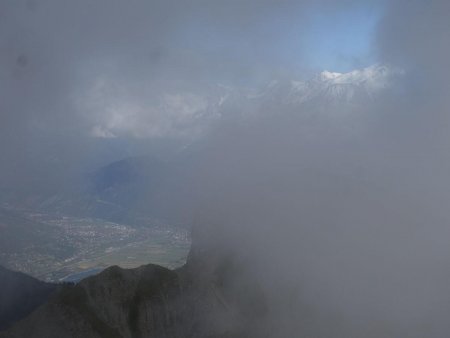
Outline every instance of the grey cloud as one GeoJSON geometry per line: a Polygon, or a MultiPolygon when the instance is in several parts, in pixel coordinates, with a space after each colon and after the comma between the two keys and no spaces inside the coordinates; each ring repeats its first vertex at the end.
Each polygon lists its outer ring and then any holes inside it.
{"type": "Polygon", "coordinates": [[[260,107],[259,118],[246,124],[223,126],[210,141],[195,184],[199,191],[196,222],[217,224],[207,234],[214,247],[232,248],[258,275],[274,313],[262,325],[264,331],[278,337],[291,337],[301,332],[307,336],[332,337],[444,337],[450,332],[447,318],[450,313],[449,300],[448,243],[450,214],[446,205],[449,198],[448,82],[448,5],[446,1],[386,3],[386,15],[379,28],[379,49],[381,61],[405,68],[408,73],[388,91],[362,106],[344,107],[352,113],[339,116],[339,125],[328,118],[340,112],[340,106],[328,107],[328,114],[309,114],[314,107],[300,111],[268,106],[260,107]]]}

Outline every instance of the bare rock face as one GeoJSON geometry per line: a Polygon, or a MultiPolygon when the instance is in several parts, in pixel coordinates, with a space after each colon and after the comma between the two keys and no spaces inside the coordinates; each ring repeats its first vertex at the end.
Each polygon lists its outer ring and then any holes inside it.
{"type": "Polygon", "coordinates": [[[30,317],[19,323],[11,330],[4,333],[3,337],[146,337],[150,336],[161,337],[174,337],[172,330],[176,315],[175,301],[180,291],[177,273],[155,265],[147,265],[134,269],[127,270],[114,266],[109,268],[98,275],[84,280],[77,285],[66,285],[46,304],[33,313],[30,317]]]}
{"type": "Polygon", "coordinates": [[[122,269],[116,266],[111,267],[96,276],[90,277],[75,285],[65,285],[45,304],[10,329],[0,333],[1,338],[17,338],[21,337],[40,338],[80,337],[87,338],[106,337],[110,338],[147,337],[245,337],[256,336],[248,330],[249,324],[258,320],[264,316],[264,308],[263,299],[250,279],[245,283],[234,283],[233,275],[241,272],[238,266],[231,256],[207,250],[193,250],[186,265],[175,271],[151,264],[134,269],[122,269]]]}

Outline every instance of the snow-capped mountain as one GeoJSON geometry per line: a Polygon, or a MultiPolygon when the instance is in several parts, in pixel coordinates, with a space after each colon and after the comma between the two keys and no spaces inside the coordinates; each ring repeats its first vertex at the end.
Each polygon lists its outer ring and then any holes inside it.
{"type": "MultiPolygon", "coordinates": [[[[108,103],[106,107],[93,106],[96,110],[104,112],[99,124],[95,125],[92,132],[92,136],[102,138],[128,136],[136,138],[167,137],[174,137],[191,139],[200,136],[214,123],[224,118],[254,115],[258,115],[266,106],[275,112],[287,107],[292,110],[299,109],[306,105],[310,108],[320,109],[330,104],[335,105],[344,104],[357,105],[376,98],[381,91],[389,87],[395,77],[402,73],[387,66],[375,65],[366,68],[345,73],[324,71],[305,81],[289,80],[277,80],[259,88],[242,88],[223,85],[214,85],[201,92],[188,92],[164,93],[153,99],[144,102],[125,96],[108,96],[106,100],[99,100],[108,103]]],[[[102,92],[97,91],[94,95],[102,97],[102,92]]]]}
{"type": "Polygon", "coordinates": [[[269,100],[276,101],[281,104],[300,105],[318,100],[323,102],[344,103],[351,103],[362,100],[374,98],[380,91],[389,87],[394,77],[399,75],[401,72],[390,68],[386,66],[374,65],[363,69],[356,70],[346,73],[323,71],[310,79],[305,81],[273,81],[262,90],[248,97],[254,100],[269,100]]]}

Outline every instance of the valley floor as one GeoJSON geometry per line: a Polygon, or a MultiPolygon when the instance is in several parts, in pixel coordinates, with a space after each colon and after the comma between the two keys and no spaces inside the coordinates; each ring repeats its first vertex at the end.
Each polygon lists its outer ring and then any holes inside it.
{"type": "Polygon", "coordinates": [[[0,265],[18,271],[24,272],[42,280],[51,281],[73,280],[80,273],[90,274],[96,271],[100,271],[107,266],[116,265],[126,268],[136,267],[151,262],[170,268],[181,266],[185,262],[190,246],[189,234],[186,228],[166,224],[154,220],[150,220],[141,226],[133,226],[125,224],[120,224],[97,219],[49,214],[27,210],[14,209],[3,207],[0,212],[0,265]]]}

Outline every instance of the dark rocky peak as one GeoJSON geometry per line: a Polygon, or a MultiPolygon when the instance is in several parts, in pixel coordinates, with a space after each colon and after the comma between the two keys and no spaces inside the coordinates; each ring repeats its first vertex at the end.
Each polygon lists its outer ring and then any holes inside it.
{"type": "Polygon", "coordinates": [[[222,248],[215,250],[200,238],[195,243],[186,265],[174,271],[152,264],[133,269],[122,269],[114,265],[95,276],[89,277],[77,284],[66,284],[47,303],[11,329],[0,334],[0,337],[43,337],[47,338],[58,337],[226,337],[245,337],[258,336],[253,333],[256,322],[262,322],[265,315],[265,307],[264,298],[257,282],[248,275],[236,256],[222,248]]]}

